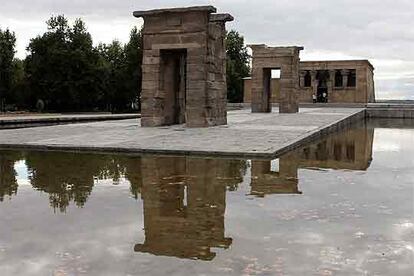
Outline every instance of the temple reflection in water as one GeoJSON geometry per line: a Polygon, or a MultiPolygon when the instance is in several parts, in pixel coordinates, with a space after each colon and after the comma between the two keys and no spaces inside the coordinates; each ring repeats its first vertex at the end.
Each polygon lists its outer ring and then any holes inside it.
{"type": "Polygon", "coordinates": [[[86,203],[95,185],[99,185],[99,180],[108,179],[115,185],[123,181],[129,182],[132,197],[143,200],[145,240],[134,246],[135,251],[157,255],[206,260],[212,260],[215,256],[214,248],[228,248],[232,243],[232,238],[226,236],[224,226],[226,203],[226,192],[236,190],[240,184],[250,185],[250,194],[259,197],[274,194],[301,194],[298,183],[298,171],[302,168],[344,169],[353,170],[365,170],[369,167],[372,157],[373,129],[363,126],[332,135],[286,154],[275,160],[237,160],[188,157],[136,156],[50,152],[34,152],[0,151],[0,202],[13,197],[18,193],[18,181],[15,163],[24,159],[27,169],[27,179],[34,189],[48,193],[51,208],[65,212],[71,201],[81,208],[86,203]],[[246,178],[249,167],[251,174],[250,178],[246,178]]]}
{"type": "Polygon", "coordinates": [[[372,149],[374,133],[374,128],[361,127],[334,134],[288,153],[275,160],[253,160],[251,163],[251,195],[263,196],[270,194],[301,194],[298,188],[298,170],[302,168],[364,170],[368,169],[372,159],[372,149]]]}
{"type": "Polygon", "coordinates": [[[226,188],[236,185],[242,181],[243,163],[239,161],[219,159],[201,159],[182,157],[177,158],[163,157],[142,157],[142,169],[143,183],[142,196],[144,209],[145,243],[135,245],[135,251],[142,252],[147,252],[157,255],[172,256],[184,258],[193,258],[205,260],[212,260],[216,254],[210,248],[227,248],[232,244],[232,239],[224,235],[224,218],[226,203],[226,188]]]}
{"type": "Polygon", "coordinates": [[[306,168],[313,167],[317,168],[334,169],[361,170],[367,170],[372,160],[372,149],[374,134],[374,129],[370,128],[358,128],[338,133],[299,149],[293,152],[286,154],[285,157],[291,160],[296,160],[297,166],[300,168],[306,168]]]}

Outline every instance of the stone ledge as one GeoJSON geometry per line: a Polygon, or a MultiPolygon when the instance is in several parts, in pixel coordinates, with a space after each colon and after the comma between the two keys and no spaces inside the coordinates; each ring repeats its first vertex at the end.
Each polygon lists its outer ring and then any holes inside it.
{"type": "Polygon", "coordinates": [[[167,13],[174,13],[195,12],[204,12],[213,13],[217,12],[217,9],[213,6],[192,6],[194,7],[175,8],[171,8],[157,9],[142,11],[135,11],[133,12],[133,16],[138,18],[141,17],[157,15],[167,13]]]}
{"type": "Polygon", "coordinates": [[[382,107],[374,108],[372,107],[367,109],[367,117],[372,118],[397,118],[414,119],[414,108],[380,108],[382,107]]]}
{"type": "Polygon", "coordinates": [[[227,13],[223,14],[211,14],[210,17],[210,22],[229,22],[234,21],[234,17],[227,13]]]}
{"type": "Polygon", "coordinates": [[[4,126],[8,126],[13,128],[17,128],[20,126],[28,127],[32,126],[50,124],[68,123],[73,122],[86,122],[101,121],[114,120],[137,119],[142,116],[139,114],[97,114],[93,115],[87,114],[80,114],[78,115],[42,115],[24,116],[20,116],[8,117],[0,118],[0,127],[4,126]]]}

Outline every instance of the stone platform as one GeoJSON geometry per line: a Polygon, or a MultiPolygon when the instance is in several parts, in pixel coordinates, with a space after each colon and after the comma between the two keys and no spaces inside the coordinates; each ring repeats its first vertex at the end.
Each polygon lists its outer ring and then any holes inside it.
{"type": "Polygon", "coordinates": [[[249,109],[228,112],[228,125],[206,128],[185,128],[181,125],[149,128],[141,128],[139,119],[73,124],[9,130],[0,130],[0,148],[23,148],[47,150],[94,151],[137,153],[175,154],[214,155],[237,157],[271,158],[283,153],[353,122],[365,118],[365,109],[359,108],[303,108],[297,114],[261,113],[251,113],[249,109]]]}
{"type": "Polygon", "coordinates": [[[42,114],[20,115],[12,115],[0,116],[0,129],[9,128],[20,128],[38,126],[72,123],[85,122],[100,121],[115,120],[136,119],[140,118],[140,114],[121,114],[99,113],[72,114],[71,114],[42,114]]]}

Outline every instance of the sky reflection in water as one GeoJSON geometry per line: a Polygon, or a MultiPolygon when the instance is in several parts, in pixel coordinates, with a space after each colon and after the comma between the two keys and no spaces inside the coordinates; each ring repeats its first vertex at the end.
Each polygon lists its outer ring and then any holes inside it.
{"type": "Polygon", "coordinates": [[[138,156],[25,151],[0,151],[0,275],[164,275],[204,274],[233,275],[301,275],[307,274],[328,275],[339,273],[348,274],[409,275],[414,267],[413,258],[414,221],[413,217],[414,141],[413,121],[376,121],[335,134],[282,156],[275,160],[240,160],[187,157],[138,156]],[[395,124],[399,128],[387,128],[395,124]]]}

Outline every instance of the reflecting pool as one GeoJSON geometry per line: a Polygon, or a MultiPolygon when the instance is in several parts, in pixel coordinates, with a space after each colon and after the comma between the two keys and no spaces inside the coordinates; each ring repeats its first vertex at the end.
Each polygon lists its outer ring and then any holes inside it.
{"type": "Polygon", "coordinates": [[[0,275],[309,275],[413,275],[414,265],[414,122],[405,120],[375,120],[331,135],[272,160],[237,160],[216,158],[120,155],[6,150],[0,150],[0,275]]]}

